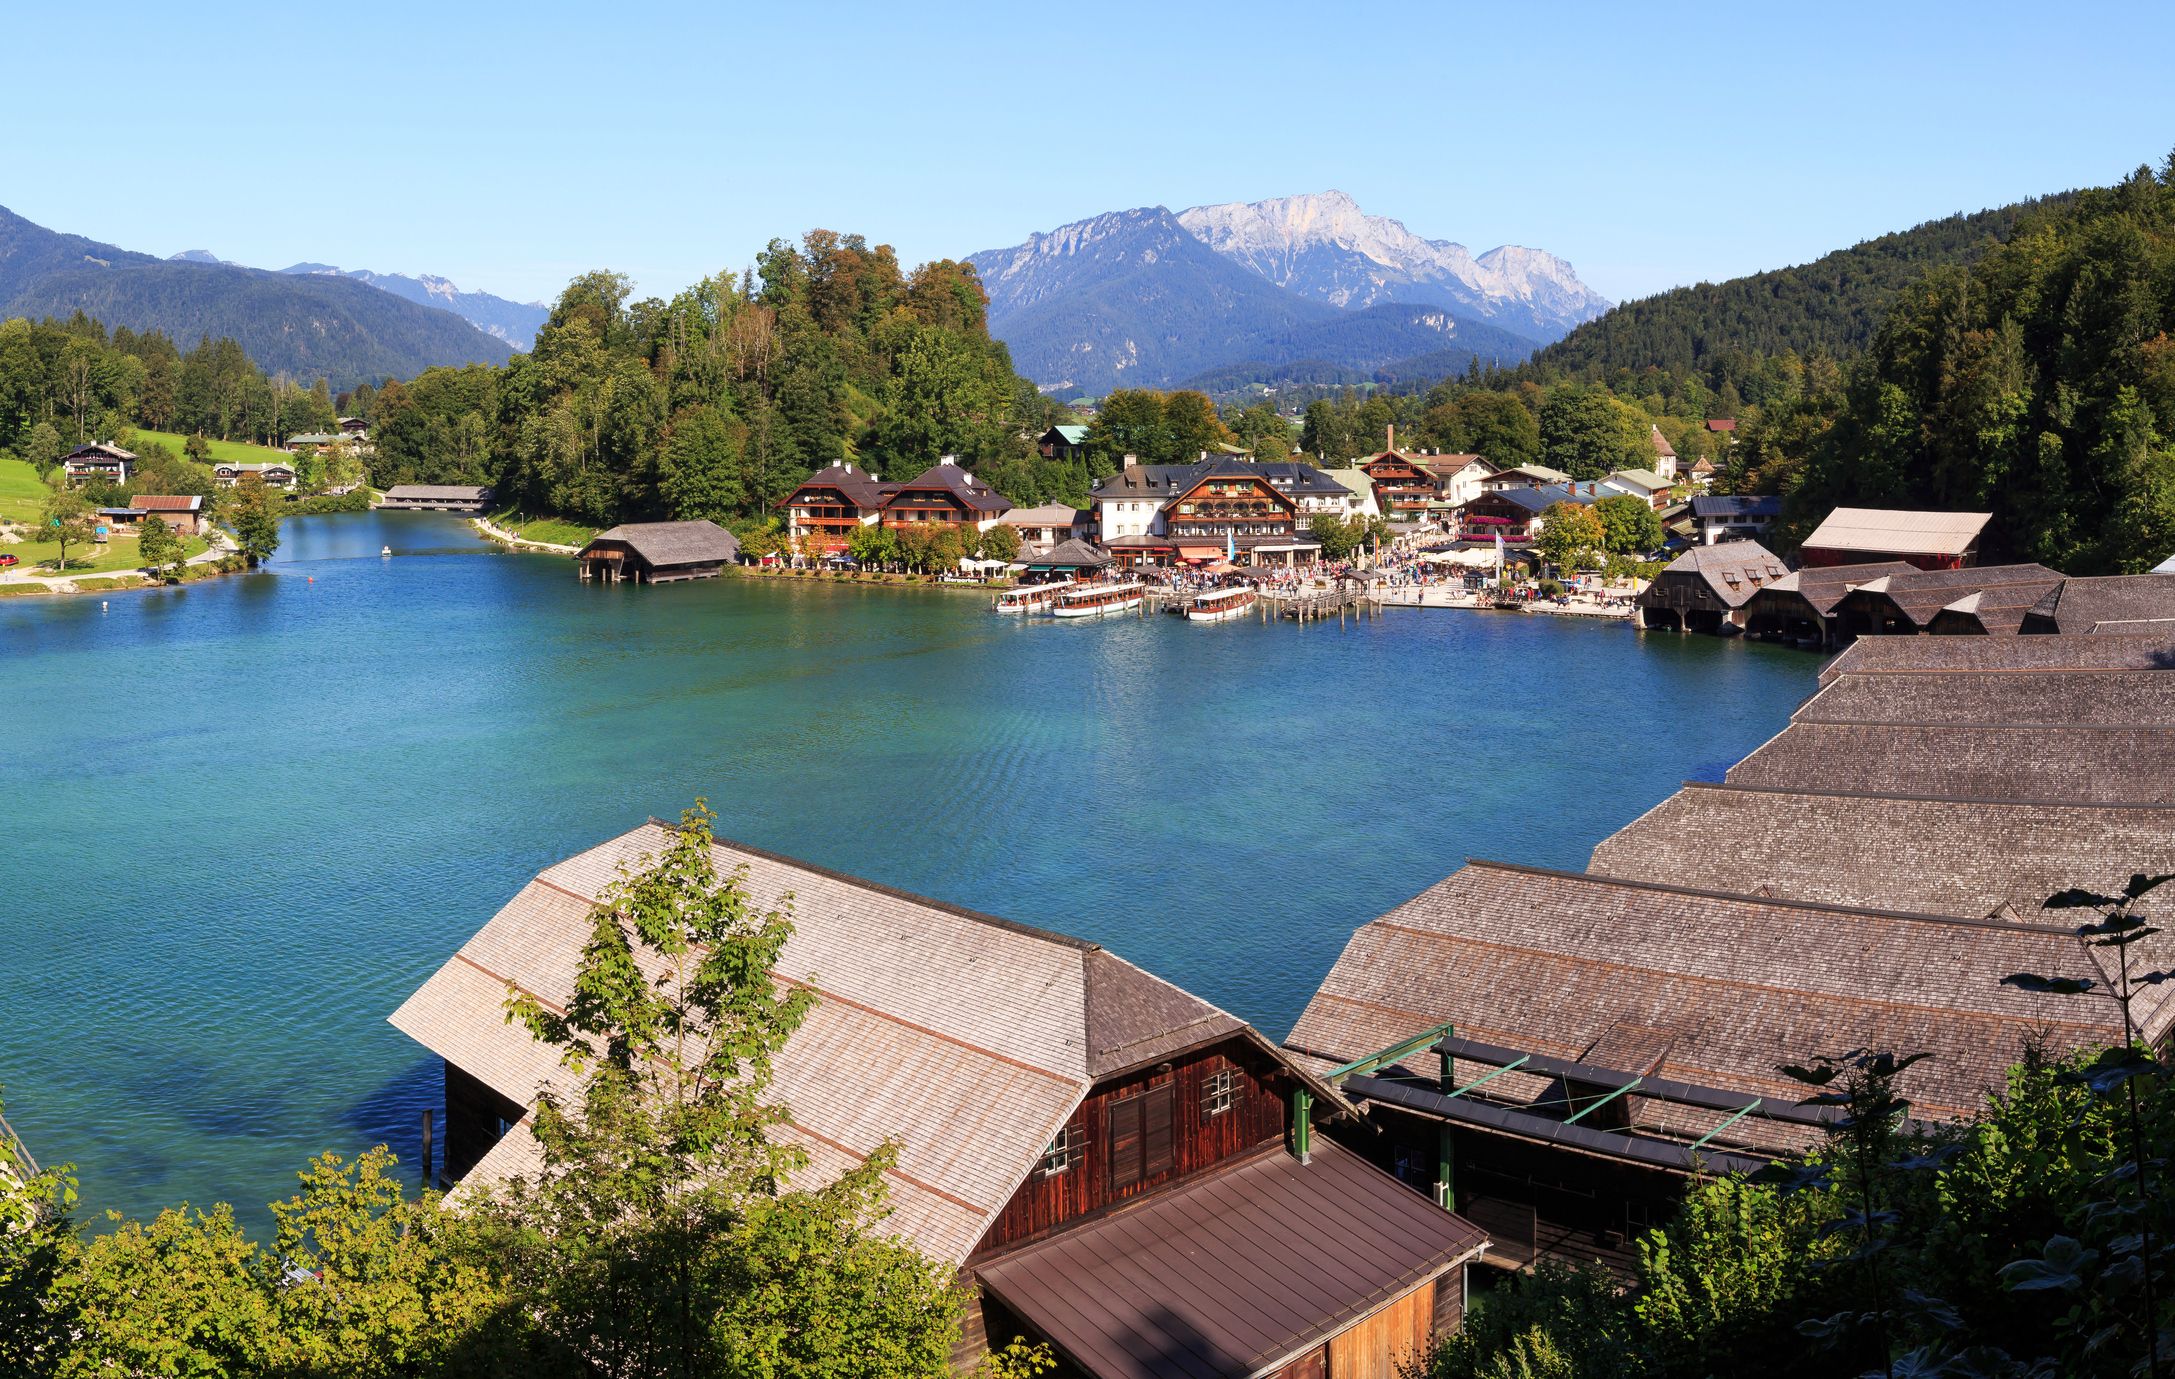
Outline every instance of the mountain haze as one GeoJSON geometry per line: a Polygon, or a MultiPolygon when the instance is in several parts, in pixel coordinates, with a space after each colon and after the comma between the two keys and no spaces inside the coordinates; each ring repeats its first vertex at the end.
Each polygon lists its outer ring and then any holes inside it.
{"type": "Polygon", "coordinates": [[[535,335],[549,317],[550,307],[543,303],[519,303],[488,293],[463,291],[447,279],[433,275],[380,274],[369,270],[343,270],[331,265],[303,262],[278,271],[293,275],[345,276],[416,303],[453,312],[486,333],[525,353],[532,347],[535,335]]]}
{"type": "Polygon", "coordinates": [[[215,262],[167,260],[40,227],[0,207],[0,316],[67,317],[79,310],[111,327],[164,331],[186,350],[202,336],[234,338],[263,370],[309,380],[324,375],[337,388],[388,377],[408,378],[435,364],[505,363],[512,350],[451,313],[421,306],[352,279],[290,276],[215,262]]]}
{"type": "Polygon", "coordinates": [[[1051,391],[1102,392],[1114,386],[1168,387],[1199,378],[1240,381],[1344,370],[1401,374],[1416,355],[1461,368],[1473,359],[1509,364],[1607,307],[1561,260],[1537,251],[1503,247],[1476,258],[1456,244],[1420,239],[1395,221],[1366,215],[1341,192],[1243,205],[1196,208],[1176,215],[1161,206],[1107,213],[1031,236],[1026,243],[969,256],[989,295],[991,330],[1009,345],[1019,370],[1051,391]]]}

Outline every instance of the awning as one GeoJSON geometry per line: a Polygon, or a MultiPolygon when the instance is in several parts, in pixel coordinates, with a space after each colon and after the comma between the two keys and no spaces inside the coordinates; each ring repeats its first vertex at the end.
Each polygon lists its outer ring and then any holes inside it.
{"type": "Polygon", "coordinates": [[[1179,556],[1188,559],[1210,559],[1220,556],[1225,552],[1222,545],[1182,545],[1177,548],[1179,556]]]}
{"type": "Polygon", "coordinates": [[[977,1268],[983,1285],[1072,1364],[1098,1379],[1204,1379],[1265,1374],[1456,1267],[1484,1246],[1484,1233],[1340,1146],[1317,1139],[1311,1163],[1302,1166],[1280,1144],[977,1268]]]}

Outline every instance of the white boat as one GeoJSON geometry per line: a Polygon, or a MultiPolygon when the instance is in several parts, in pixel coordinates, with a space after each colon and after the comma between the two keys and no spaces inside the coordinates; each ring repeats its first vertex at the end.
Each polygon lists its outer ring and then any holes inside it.
{"type": "Polygon", "coordinates": [[[1039,584],[1025,585],[1001,591],[993,599],[991,611],[1001,613],[1024,613],[1042,610],[1064,590],[1075,587],[1074,582],[1068,579],[1039,584]]]}
{"type": "Polygon", "coordinates": [[[393,550],[388,544],[381,548],[381,557],[389,557],[393,555],[393,550]]]}
{"type": "Polygon", "coordinates": [[[1067,590],[1050,603],[1047,611],[1053,616],[1063,618],[1093,617],[1130,611],[1138,607],[1144,598],[1145,585],[1137,580],[1116,583],[1083,585],[1067,590]]]}
{"type": "Polygon", "coordinates": [[[1255,591],[1249,587],[1241,586],[1207,591],[1197,595],[1186,606],[1184,615],[1187,620],[1197,622],[1216,622],[1242,617],[1252,609],[1258,599],[1255,591]]]}

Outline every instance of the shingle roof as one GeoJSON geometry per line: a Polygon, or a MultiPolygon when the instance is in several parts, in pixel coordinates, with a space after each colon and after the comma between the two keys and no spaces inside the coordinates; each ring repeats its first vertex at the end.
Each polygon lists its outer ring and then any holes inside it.
{"type": "Polygon", "coordinates": [[[1745,540],[1691,548],[1664,567],[1663,575],[1691,576],[1703,580],[1719,600],[1729,607],[1742,606],[1766,584],[1784,577],[1787,572],[1780,559],[1755,541],[1745,540]]]}
{"type": "Polygon", "coordinates": [[[487,499],[492,490],[488,486],[466,485],[400,484],[385,490],[386,499],[402,499],[479,502],[487,499]]]}
{"type": "Polygon", "coordinates": [[[2151,574],[2063,579],[2029,610],[2022,629],[2031,632],[2086,633],[2145,629],[2160,622],[2165,630],[2175,630],[2175,574],[2151,574]]]}
{"type": "Polygon", "coordinates": [[[1104,1379],[1223,1379],[1264,1374],[1474,1254],[1485,1241],[1479,1228],[1427,1201],[1354,1153],[1324,1140],[1306,1166],[1276,1147],[977,1268],[986,1288],[1051,1342],[1077,1370],[1104,1379]]]}
{"type": "Polygon", "coordinates": [[[2035,563],[1928,571],[1912,569],[1871,580],[1854,592],[1855,598],[1884,606],[1920,630],[1928,628],[1938,613],[1975,593],[1983,596],[1968,611],[1975,613],[1983,607],[1990,616],[1998,610],[2015,610],[2017,619],[2063,578],[2059,573],[2035,563]]]}
{"type": "Polygon", "coordinates": [[[1803,1093],[1777,1067],[1813,1054],[1862,1047],[1932,1052],[1904,1081],[1923,1113],[1960,1117],[1978,1108],[2029,1043],[2049,1031],[2057,1047],[2074,1048],[2119,1037],[2118,1009],[2104,996],[2053,1001],[2001,986],[2001,977],[2021,971],[2099,979],[2104,973],[2068,928],[1804,904],[1475,862],[1356,932],[1286,1042],[1296,1052],[1336,1059],[1358,1058],[1448,1020],[1463,1037],[1576,1060],[1622,1020],[1670,1035],[1657,1073],[1676,1080],[1795,1100],[1803,1093]]]}
{"type": "Polygon", "coordinates": [[[1069,526],[1078,516],[1077,510],[1068,504],[1054,503],[1028,508],[1013,507],[1001,520],[1008,526],[1069,526]]]}
{"type": "Polygon", "coordinates": [[[1804,541],[1805,549],[1946,555],[1963,555],[1977,539],[1992,515],[1985,513],[1926,512],[1838,507],[1804,541]]]}
{"type": "MultiPolygon", "coordinates": [[[[813,983],[822,997],[777,1060],[773,1094],[790,1109],[790,1134],[814,1154],[816,1175],[833,1174],[895,1136],[900,1142],[888,1224],[937,1259],[964,1260],[1095,1079],[1234,1034],[1257,1038],[1241,1021],[1086,942],[1033,929],[732,843],[713,850],[721,873],[746,864],[752,901],[767,910],[790,897],[795,929],[775,969],[782,978],[813,983]]],[[[666,846],[666,829],[653,823],[544,869],[390,1017],[396,1028],[524,1106],[542,1089],[575,1086],[550,1050],[502,1018],[508,982],[562,1007],[569,996],[593,898],[626,866],[666,846]]],[[[534,1164],[534,1141],[518,1130],[485,1157],[469,1180],[485,1181],[534,1164]]]]}
{"type": "Polygon", "coordinates": [[[1111,563],[1112,556],[1079,538],[1069,538],[1054,547],[1047,555],[1036,557],[1033,562],[1038,565],[1087,569],[1105,566],[1111,563]]]}
{"type": "Polygon", "coordinates": [[[2021,920],[2040,922],[2060,919],[2040,909],[2045,898],[2071,886],[2117,890],[2132,872],[2175,873],[2175,807],[2052,805],[1688,783],[1684,788],[1595,847],[1589,868],[1595,874],[1751,895],[1983,918],[2005,904],[2021,920]]]}
{"type": "Polygon", "coordinates": [[[799,485],[779,506],[787,505],[802,491],[813,487],[832,488],[840,492],[858,508],[879,507],[886,493],[875,477],[864,470],[841,464],[833,464],[817,471],[799,485]]]}
{"type": "Polygon", "coordinates": [[[1802,568],[1769,585],[1756,596],[1752,606],[1758,612],[1775,600],[1798,605],[1815,618],[1829,617],[1848,593],[1860,585],[1893,575],[1913,572],[1915,568],[1902,561],[1856,565],[1802,568]]]}
{"type": "Polygon", "coordinates": [[[1650,426],[1650,442],[1658,458],[1676,458],[1676,453],[1670,443],[1659,430],[1658,426],[1650,426]]]}
{"type": "Polygon", "coordinates": [[[735,535],[707,520],[699,520],[624,524],[600,532],[582,548],[582,554],[605,542],[623,544],[651,566],[664,566],[735,562],[741,549],[735,535]]]}
{"type": "Polygon", "coordinates": [[[1960,672],[1935,675],[1843,674],[1832,679],[1794,714],[1794,722],[1854,723],[2150,726],[2175,729],[2175,675],[2164,670],[2104,671],[2087,674],[2058,670],[2035,672],[2014,671],[1960,672]]]}
{"type": "Polygon", "coordinates": [[[2131,803],[2175,803],[2175,734],[2157,728],[1885,724],[1872,725],[1796,722],[1726,773],[1726,781],[1737,784],[2020,800],[2131,803]]]}
{"type": "Polygon", "coordinates": [[[1823,684],[1845,673],[1941,674],[1956,672],[2064,669],[2075,670],[2175,669],[2175,628],[2155,635],[2076,637],[2026,637],[2015,639],[1900,637],[1869,637],[1857,639],[1819,672],[1823,684]]]}

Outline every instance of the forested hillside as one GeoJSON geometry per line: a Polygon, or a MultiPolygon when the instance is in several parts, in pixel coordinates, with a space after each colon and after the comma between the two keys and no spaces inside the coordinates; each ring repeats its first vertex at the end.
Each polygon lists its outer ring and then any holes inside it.
{"type": "Polygon", "coordinates": [[[180,340],[232,338],[265,372],[307,379],[328,378],[334,388],[415,374],[428,366],[505,361],[513,350],[449,311],[424,306],[347,277],[279,274],[226,264],[166,260],[46,229],[0,208],[0,316],[67,318],[79,312],[115,328],[162,333],[180,340]]]}
{"type": "Polygon", "coordinates": [[[596,523],[654,517],[733,519],[769,513],[809,472],[849,459],[885,477],[907,477],[950,453],[1019,503],[1071,495],[1078,478],[1036,456],[1029,441],[1059,414],[1012,367],[1007,350],[987,333],[981,288],[965,265],[941,260],[905,273],[888,247],[820,230],[796,245],[774,240],[748,275],[711,277],[668,300],[631,301],[628,280],[606,272],[583,275],[563,293],[531,351],[502,368],[437,369],[381,389],[370,400],[377,482],[488,482],[521,508],[596,523]]]}
{"type": "Polygon", "coordinates": [[[1673,290],[1618,306],[1539,353],[1538,362],[1568,371],[1603,376],[1622,370],[1696,370],[1724,354],[1848,354],[1866,346],[1901,291],[1931,267],[1971,264],[2037,214],[2060,209],[2075,194],[2063,194],[1936,220],[1829,254],[1807,264],[1673,290]]]}

